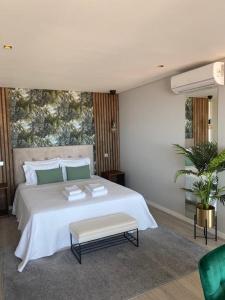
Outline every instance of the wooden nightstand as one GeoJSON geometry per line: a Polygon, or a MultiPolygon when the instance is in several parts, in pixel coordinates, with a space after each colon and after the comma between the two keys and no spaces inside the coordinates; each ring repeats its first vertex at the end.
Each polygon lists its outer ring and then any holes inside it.
{"type": "Polygon", "coordinates": [[[104,178],[121,185],[125,186],[125,173],[121,171],[117,170],[109,170],[111,171],[106,171],[101,173],[101,176],[104,178]]]}
{"type": "Polygon", "coordinates": [[[2,193],[6,194],[3,196],[5,196],[4,199],[5,200],[4,203],[5,201],[4,205],[0,205],[0,216],[3,215],[9,214],[8,213],[8,187],[7,183],[0,183],[0,193],[4,192],[2,193]]]}

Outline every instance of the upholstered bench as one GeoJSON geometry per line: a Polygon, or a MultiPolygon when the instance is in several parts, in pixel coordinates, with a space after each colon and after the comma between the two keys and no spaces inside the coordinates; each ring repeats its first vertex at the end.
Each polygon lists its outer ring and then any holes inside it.
{"type": "Polygon", "coordinates": [[[128,241],[137,247],[139,246],[138,233],[138,225],[136,219],[126,214],[122,213],[115,213],[117,214],[112,214],[71,223],[69,227],[70,231],[71,250],[81,265],[81,258],[82,254],[108,247],[120,244],[128,241]],[[77,242],[73,243],[73,238],[77,242]],[[132,233],[136,232],[135,235],[132,233]]]}

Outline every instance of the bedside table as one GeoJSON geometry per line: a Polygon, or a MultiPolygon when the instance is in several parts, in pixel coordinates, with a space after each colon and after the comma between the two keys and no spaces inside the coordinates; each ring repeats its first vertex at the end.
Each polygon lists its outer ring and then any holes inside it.
{"type": "MultiPolygon", "coordinates": [[[[5,215],[9,214],[8,213],[8,187],[7,183],[0,183],[0,193],[4,192],[2,193],[6,194],[4,195],[5,197],[4,206],[3,210],[1,207],[0,210],[0,216],[5,215]]],[[[1,206],[2,208],[2,205],[1,206]]]]}
{"type": "Polygon", "coordinates": [[[106,171],[101,173],[101,177],[105,178],[106,179],[121,185],[125,186],[125,173],[121,171],[117,170],[109,170],[111,171],[106,171]]]}

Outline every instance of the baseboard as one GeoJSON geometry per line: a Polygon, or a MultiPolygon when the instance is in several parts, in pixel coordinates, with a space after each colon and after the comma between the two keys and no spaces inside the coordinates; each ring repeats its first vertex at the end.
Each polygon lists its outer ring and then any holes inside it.
{"type": "Polygon", "coordinates": [[[192,220],[181,214],[172,210],[162,206],[152,201],[146,199],[146,201],[149,205],[158,209],[168,214],[173,216],[190,224],[193,224],[193,220],[192,220]]]}
{"type": "MultiPolygon", "coordinates": [[[[147,203],[151,206],[156,208],[162,211],[179,219],[193,225],[193,220],[192,220],[181,214],[165,207],[160,205],[159,204],[154,202],[147,199],[145,199],[147,203]]],[[[225,233],[221,232],[222,231],[217,231],[217,233],[218,237],[225,240],[225,233]]],[[[209,232],[213,234],[214,232],[213,230],[209,230],[209,232]]]]}

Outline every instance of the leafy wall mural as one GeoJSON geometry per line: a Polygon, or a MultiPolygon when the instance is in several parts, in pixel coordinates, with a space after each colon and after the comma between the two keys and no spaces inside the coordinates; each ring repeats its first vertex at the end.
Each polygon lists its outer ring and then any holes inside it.
{"type": "Polygon", "coordinates": [[[185,104],[185,137],[186,139],[190,139],[193,138],[193,101],[191,97],[188,97],[185,104]]]}
{"type": "Polygon", "coordinates": [[[93,107],[92,94],[86,92],[64,91],[48,90],[26,89],[9,89],[9,99],[11,106],[11,119],[12,143],[14,148],[25,147],[59,146],[67,145],[90,144],[94,144],[95,135],[93,119],[93,107]]]}

